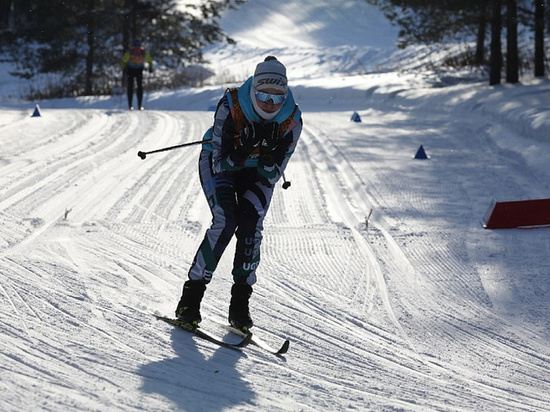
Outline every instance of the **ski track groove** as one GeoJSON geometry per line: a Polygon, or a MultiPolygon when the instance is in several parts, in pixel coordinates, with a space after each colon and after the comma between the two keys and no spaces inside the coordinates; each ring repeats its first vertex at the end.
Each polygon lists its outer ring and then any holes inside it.
{"type": "MultiPolygon", "coordinates": [[[[299,161],[307,162],[305,159],[309,156],[312,149],[314,153],[312,157],[315,159],[316,164],[332,164],[336,163],[339,167],[333,167],[335,177],[332,182],[321,182],[321,187],[330,186],[327,192],[336,195],[333,197],[341,196],[347,203],[360,203],[361,199],[346,199],[347,193],[353,193],[357,191],[357,185],[365,186],[360,177],[354,174],[353,169],[348,169],[349,164],[341,153],[330,151],[335,149],[330,147],[330,142],[328,142],[329,150],[330,154],[327,153],[323,154],[315,153],[315,149],[321,147],[321,142],[316,140],[318,131],[313,131],[306,127],[304,137],[300,143],[307,146],[306,154],[300,157],[299,161]],[[345,178],[341,178],[339,172],[343,174],[344,168],[346,172],[345,178]],[[313,142],[309,140],[313,138],[313,142]]],[[[391,226],[385,221],[384,217],[375,213],[374,220],[373,218],[375,229],[380,233],[381,231],[386,243],[386,254],[388,251],[394,259],[388,259],[392,262],[391,266],[401,269],[408,274],[409,282],[416,287],[420,287],[424,288],[426,285],[425,280],[419,279],[418,275],[415,271],[416,262],[421,259],[421,253],[434,245],[425,244],[420,248],[421,252],[417,255],[406,252],[399,246],[400,238],[390,234],[391,226]]],[[[464,250],[464,244],[454,245],[451,242],[452,248],[448,245],[436,246],[435,253],[442,256],[436,263],[444,263],[440,265],[446,270],[457,273],[471,272],[471,268],[466,267],[462,264],[456,264],[457,261],[463,260],[461,256],[457,258],[443,259],[443,256],[453,255],[453,250],[464,250]]],[[[458,281],[452,290],[459,296],[460,296],[464,306],[472,307],[472,302],[476,302],[482,306],[486,304],[486,297],[475,293],[468,295],[469,291],[472,290],[471,286],[465,278],[460,277],[458,281]],[[467,292],[464,298],[464,291],[467,292]]],[[[300,205],[294,208],[296,215],[300,218],[296,219],[291,215],[282,213],[274,219],[281,219],[288,218],[287,222],[299,221],[302,216],[306,222],[310,216],[320,216],[323,220],[327,215],[318,211],[325,209],[330,200],[324,200],[317,204],[317,207],[314,207],[317,213],[301,215],[302,212],[307,209],[300,205]]],[[[490,385],[488,391],[495,388],[502,392],[501,394],[490,398],[492,402],[498,403],[500,395],[506,395],[510,388],[504,383],[497,378],[498,384],[490,385]]],[[[371,205],[377,205],[384,197],[372,199],[372,196],[366,195],[364,199],[370,200],[370,205],[368,203],[362,207],[356,208],[353,204],[351,210],[360,210],[366,216],[368,208],[372,207],[371,205]]],[[[306,225],[306,233],[302,232],[298,235],[299,239],[294,242],[289,241],[289,243],[305,243],[303,247],[304,251],[311,251],[316,249],[313,245],[308,245],[304,237],[307,239],[307,223],[306,225]]],[[[347,215],[348,219],[345,220],[347,211],[343,213],[345,225],[344,230],[348,227],[355,227],[360,228],[359,222],[361,217],[354,218],[347,215]]],[[[310,317],[312,313],[326,314],[328,309],[313,304],[314,307],[309,307],[302,312],[310,317]]],[[[308,296],[308,292],[298,291],[290,291],[292,298],[292,305],[296,305],[296,303],[308,296]]],[[[481,398],[487,396],[483,388],[482,378],[478,381],[470,381],[473,391],[478,385],[482,385],[478,392],[481,398]]],[[[458,375],[463,377],[455,377],[464,382],[469,382],[467,375],[469,372],[467,368],[458,375]]],[[[315,176],[316,172],[311,169],[299,172],[299,176],[315,176]]],[[[307,274],[300,271],[300,265],[294,266],[293,262],[289,262],[289,267],[293,267],[293,270],[289,270],[290,273],[295,272],[307,274]]],[[[536,401],[542,400],[535,395],[529,391],[525,391],[524,395],[531,398],[536,401]]],[[[310,197],[319,199],[319,195],[317,195],[310,189],[303,191],[310,197]]],[[[323,265],[322,270],[332,271],[336,280],[341,280],[334,271],[334,267],[330,268],[323,265]]],[[[323,139],[322,147],[326,147],[328,138],[327,134],[320,134],[323,139]]],[[[510,409],[514,409],[515,399],[511,396],[508,400],[510,409]]],[[[446,278],[436,274],[434,283],[446,278]]],[[[279,248],[285,249],[290,246],[278,244],[274,249],[279,248]]],[[[381,257],[370,255],[368,259],[375,261],[381,257]]],[[[316,324],[309,332],[315,331],[320,326],[316,324]]],[[[308,181],[310,187],[314,186],[319,188],[319,184],[315,184],[311,185],[311,181],[308,181]]],[[[403,336],[407,336],[403,328],[399,328],[403,336]]],[[[412,207],[423,208],[422,203],[412,207]]],[[[325,170],[320,170],[319,175],[324,175],[325,170]]],[[[456,187],[449,186],[449,190],[456,190],[456,187]]],[[[288,235],[288,229],[284,229],[286,237],[288,235]]],[[[277,243],[277,240],[269,239],[270,242],[277,243]]],[[[340,205],[341,208],[345,208],[343,201],[340,205]]],[[[335,261],[338,259],[333,257],[329,261],[335,261]]],[[[386,258],[382,258],[381,263],[386,262],[386,258]]],[[[428,363],[430,366],[434,364],[428,359],[428,363]]],[[[413,338],[408,340],[411,345],[413,338]]],[[[358,229],[355,233],[361,234],[358,229]]],[[[294,320],[289,318],[289,323],[294,320]]],[[[308,259],[305,255],[302,259],[308,259]]],[[[441,270],[439,264],[437,270],[441,270]]],[[[397,318],[394,315],[394,323],[397,318]]],[[[323,196],[327,199],[327,195],[320,195],[323,196]]],[[[421,241],[423,236],[419,236],[421,241]]],[[[478,335],[473,335],[474,339],[478,335]]],[[[495,347],[488,344],[493,349],[495,347]]],[[[422,360],[423,364],[427,360],[422,360]]],[[[450,317],[452,318],[456,321],[455,317],[450,317]]],[[[295,182],[292,187],[296,186],[295,182]]],[[[341,267],[336,270],[340,271],[341,267]]],[[[530,409],[526,405],[525,408],[530,409]]],[[[305,152],[302,149],[301,153],[305,152]]],[[[329,170],[332,167],[328,166],[329,170]]],[[[289,171],[292,170],[289,166],[289,171]]],[[[303,189],[300,186],[299,190],[303,189]]],[[[379,250],[374,253],[379,253],[379,250]]],[[[280,259],[284,259],[282,256],[280,259]]]]}
{"type": "MultiPolygon", "coordinates": [[[[113,342],[122,347],[130,350],[143,356],[143,354],[127,344],[116,338],[106,331],[88,324],[77,318],[70,312],[70,309],[64,309],[60,306],[67,303],[61,300],[57,300],[55,302],[44,301],[39,293],[33,293],[32,289],[26,288],[25,291],[29,296],[33,296],[36,300],[50,309],[68,319],[73,323],[75,322],[81,326],[91,329],[95,333],[103,335],[113,342]]],[[[31,313],[31,318],[36,319],[40,322],[47,322],[46,320],[35,317],[36,311],[22,298],[20,294],[13,289],[23,303],[29,310],[31,313]]],[[[13,304],[13,300],[10,298],[13,307],[17,315],[22,321],[28,334],[29,330],[28,325],[26,321],[22,319],[22,314],[13,304]]],[[[50,293],[53,295],[59,295],[59,293],[51,288],[50,293]]],[[[47,312],[42,308],[39,313],[44,314],[47,312]]],[[[105,307],[95,306],[104,311],[105,307]]],[[[57,317],[54,314],[53,317],[57,317]]]]}
{"type": "MultiPolygon", "coordinates": [[[[415,222],[401,222],[399,208],[391,203],[399,192],[399,207],[413,209],[422,220],[437,198],[437,190],[421,199],[406,179],[386,183],[382,191],[375,182],[390,175],[372,165],[374,173],[367,175],[354,168],[353,155],[321,125],[307,126],[285,176],[292,181],[292,203],[278,186],[265,224],[262,263],[252,305],[260,336],[273,343],[285,335],[291,340],[291,351],[284,361],[255,350],[230,364],[232,378],[241,379],[243,399],[260,382],[275,389],[256,406],[276,406],[279,397],[290,393],[300,410],[334,409],[338,399],[349,399],[349,406],[413,410],[469,410],[455,405],[498,405],[503,411],[542,409],[550,400],[539,379],[549,368],[549,356],[534,349],[533,343],[522,344],[512,332],[492,330],[493,316],[479,285],[470,286],[475,270],[463,264],[465,241],[451,239],[440,245],[429,245],[428,236],[415,232],[415,222]],[[431,312],[424,313],[403,291],[425,295],[431,312]],[[425,274],[415,270],[428,251],[436,256],[425,274]],[[315,403],[295,392],[302,386],[316,391],[315,403]],[[472,369],[464,353],[487,368],[472,369]],[[239,375],[253,367],[256,378],[239,375]],[[436,357],[429,345],[439,345],[440,355],[436,357]],[[367,228],[365,219],[371,209],[375,209],[367,228]],[[279,387],[282,376],[288,377],[288,386],[279,387]],[[513,372],[516,366],[525,376],[521,380],[513,372]],[[455,300],[440,300],[441,291],[455,300]],[[451,281],[445,272],[458,273],[451,281]],[[457,318],[457,306],[466,317],[457,318]]],[[[175,376],[188,365],[186,356],[194,356],[181,334],[170,337],[147,317],[154,309],[163,313],[173,309],[188,267],[210,216],[198,182],[197,159],[200,146],[138,158],[136,152],[179,143],[180,129],[184,142],[199,139],[211,122],[211,113],[145,112],[138,113],[93,111],[93,124],[75,111],[53,139],[48,174],[33,162],[33,145],[20,159],[7,155],[9,175],[25,163],[22,181],[10,180],[2,192],[0,217],[14,223],[0,229],[1,292],[16,315],[9,325],[38,318],[36,323],[24,324],[27,336],[39,343],[39,349],[7,349],[3,356],[25,364],[25,382],[34,380],[33,370],[50,383],[74,390],[66,399],[73,407],[101,390],[116,397],[126,385],[139,385],[151,375],[156,385],[173,385],[175,391],[183,388],[161,376],[175,376]],[[137,376],[135,368],[145,361],[153,364],[164,358],[163,372],[149,368],[137,376]],[[91,386],[68,383],[73,372],[82,383],[91,378],[91,386]],[[55,183],[58,179],[70,175],[79,185],[55,183]],[[53,144],[60,139],[75,140],[74,146],[53,144]],[[67,220],[60,220],[63,207],[72,207],[67,220]],[[49,357],[57,357],[52,373],[47,370],[49,357]],[[106,353],[98,361],[94,353],[98,348],[106,353]],[[34,252],[32,260],[24,256],[29,248],[34,252]],[[44,263],[54,256],[55,264],[44,263]],[[55,180],[44,177],[54,172],[55,180]]],[[[208,292],[205,310],[225,317],[232,252],[227,253],[208,292]]],[[[190,393],[208,393],[200,384],[211,377],[207,369],[196,367],[200,383],[187,382],[190,393]]],[[[195,340],[199,359],[212,354],[216,347],[195,340]]],[[[458,199],[466,193],[460,185],[451,183],[443,189],[458,199]]],[[[434,229],[444,238],[445,222],[433,215],[434,229]]],[[[117,402],[118,409],[137,404],[124,395],[117,402]]],[[[86,406],[100,410],[107,398],[101,398],[86,406]]],[[[166,403],[152,400],[150,404],[165,410],[166,403]]],[[[469,224],[459,210],[456,221],[469,224]]],[[[229,380],[218,383],[229,387],[229,380]]]]}
{"type": "MultiPolygon", "coordinates": [[[[356,243],[359,253],[367,264],[369,276],[372,274],[376,281],[380,296],[388,315],[393,323],[410,346],[415,351],[413,342],[408,338],[393,309],[384,277],[372,250],[365,238],[357,229],[361,218],[354,214],[354,206],[362,200],[350,199],[353,189],[348,182],[341,178],[341,170],[345,168],[348,176],[353,176],[353,168],[345,160],[331,143],[329,137],[325,134],[321,136],[313,132],[309,128],[305,128],[304,138],[308,139],[304,143],[312,154],[311,156],[315,163],[328,165],[329,170],[334,170],[330,175],[335,178],[329,181],[326,177],[330,174],[325,172],[318,174],[319,187],[327,188],[326,202],[334,201],[344,223],[350,230],[356,243]]],[[[350,183],[355,186],[355,182],[350,183]]]]}
{"type": "MultiPolygon", "coordinates": [[[[6,193],[4,200],[0,205],[6,210],[12,207],[18,207],[18,210],[28,211],[46,198],[51,198],[64,189],[64,185],[59,183],[66,179],[66,184],[76,181],[94,168],[97,157],[93,150],[88,149],[92,144],[91,139],[95,137],[104,129],[111,119],[104,116],[99,116],[99,121],[93,122],[91,127],[86,128],[81,139],[75,139],[73,143],[58,154],[53,155],[48,161],[47,168],[40,164],[33,164],[29,179],[18,182],[19,184],[6,193]],[[27,209],[21,209],[21,204],[25,204],[27,209]]],[[[105,146],[111,144],[117,145],[117,139],[113,139],[109,132],[103,134],[103,138],[93,142],[95,151],[102,151],[105,146]]],[[[73,140],[65,137],[67,141],[73,140]]],[[[42,150],[47,150],[47,147],[42,150]]]]}
{"type": "MultiPolygon", "coordinates": [[[[2,284],[0,284],[0,289],[8,301],[10,305],[13,310],[16,317],[20,320],[26,334],[26,335],[30,337],[30,334],[28,326],[26,321],[21,317],[20,313],[15,304],[13,299],[2,284]]],[[[21,297],[18,294],[19,298],[21,297]]]]}

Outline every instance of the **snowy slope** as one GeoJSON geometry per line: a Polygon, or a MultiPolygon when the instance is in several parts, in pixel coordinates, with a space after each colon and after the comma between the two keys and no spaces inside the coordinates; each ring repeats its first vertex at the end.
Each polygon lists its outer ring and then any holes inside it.
{"type": "MultiPolygon", "coordinates": [[[[381,39],[358,41],[366,32],[350,14],[350,1],[252,1],[243,7],[241,25],[228,18],[226,29],[242,43],[235,47],[214,47],[207,53],[213,65],[226,68],[226,77],[246,77],[264,55],[274,53],[287,65],[291,84],[304,113],[304,133],[286,174],[293,186],[276,192],[266,224],[259,277],[251,303],[256,333],[274,346],[289,337],[292,349],[281,359],[251,347],[239,353],[207,343],[153,320],[152,313],[172,314],[191,260],[210,218],[196,175],[197,146],[138,159],[137,152],[200,139],[212,120],[210,108],[222,94],[225,85],[147,94],[145,112],[127,112],[121,97],[40,101],[42,117],[30,118],[34,105],[2,105],[0,111],[0,410],[5,411],[245,411],[394,410],[417,411],[550,411],[550,309],[550,229],[490,231],[479,224],[492,199],[509,200],[550,197],[548,80],[491,88],[451,73],[392,71],[396,67],[412,67],[411,52],[399,53],[381,39]],[[386,56],[378,68],[349,63],[349,50],[361,50],[361,56],[386,56]],[[431,159],[412,159],[421,143],[431,159]],[[348,121],[355,110],[362,118],[361,124],[348,121]],[[275,27],[283,28],[271,37],[259,37],[275,27]],[[313,12],[321,3],[339,6],[313,12]]],[[[207,291],[203,305],[204,327],[221,335],[229,300],[231,256],[229,249],[207,291]]],[[[391,29],[362,1],[357,15],[373,16],[373,33],[391,33],[391,29]]]]}
{"type": "Polygon", "coordinates": [[[362,1],[350,0],[339,0],[334,3],[313,0],[272,2],[265,0],[254,0],[246,3],[237,10],[227,12],[221,26],[238,42],[233,46],[217,46],[209,48],[205,57],[211,61],[211,68],[216,74],[214,81],[238,81],[246,79],[253,71],[258,61],[258,57],[269,51],[285,63],[289,72],[294,75],[288,80],[292,86],[297,77],[306,78],[326,77],[330,73],[336,73],[339,77],[343,73],[364,73],[392,68],[399,64],[391,58],[397,52],[394,45],[397,39],[397,29],[390,25],[379,10],[362,1]]]}

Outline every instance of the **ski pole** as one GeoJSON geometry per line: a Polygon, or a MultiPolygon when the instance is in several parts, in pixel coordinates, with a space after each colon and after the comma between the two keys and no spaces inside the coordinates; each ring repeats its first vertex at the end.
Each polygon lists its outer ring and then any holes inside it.
{"type": "Polygon", "coordinates": [[[176,149],[193,145],[196,145],[209,142],[213,140],[211,139],[204,139],[206,140],[202,140],[190,142],[178,145],[163,148],[147,152],[139,151],[138,150],[138,155],[143,161],[146,157],[146,155],[154,153],[162,152],[176,149]]]}
{"type": "Polygon", "coordinates": [[[286,189],[291,186],[291,182],[286,180],[284,172],[282,176],[283,178],[283,186],[282,184],[283,189],[286,189]]]}

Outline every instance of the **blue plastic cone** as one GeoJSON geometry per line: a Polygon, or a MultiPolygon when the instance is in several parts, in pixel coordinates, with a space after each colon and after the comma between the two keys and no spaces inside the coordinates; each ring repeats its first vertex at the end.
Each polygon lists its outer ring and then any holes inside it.
{"type": "Polygon", "coordinates": [[[31,117],[41,117],[38,104],[37,104],[33,113],[31,117]]]}
{"type": "Polygon", "coordinates": [[[417,159],[428,159],[428,156],[427,156],[425,151],[422,145],[421,144],[414,158],[417,159]]]}
{"type": "Polygon", "coordinates": [[[356,112],[354,112],[351,117],[350,120],[350,121],[357,122],[361,122],[361,119],[358,113],[356,112]]]}

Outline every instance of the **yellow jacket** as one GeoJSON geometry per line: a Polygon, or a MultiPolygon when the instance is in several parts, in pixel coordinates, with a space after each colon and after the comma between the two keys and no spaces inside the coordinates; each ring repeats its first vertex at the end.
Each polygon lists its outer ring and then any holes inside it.
{"type": "Polygon", "coordinates": [[[125,52],[121,61],[121,67],[124,71],[127,68],[134,68],[143,69],[146,61],[151,69],[153,68],[153,64],[152,59],[149,52],[144,50],[144,48],[140,46],[138,47],[133,47],[129,50],[125,52]]]}

